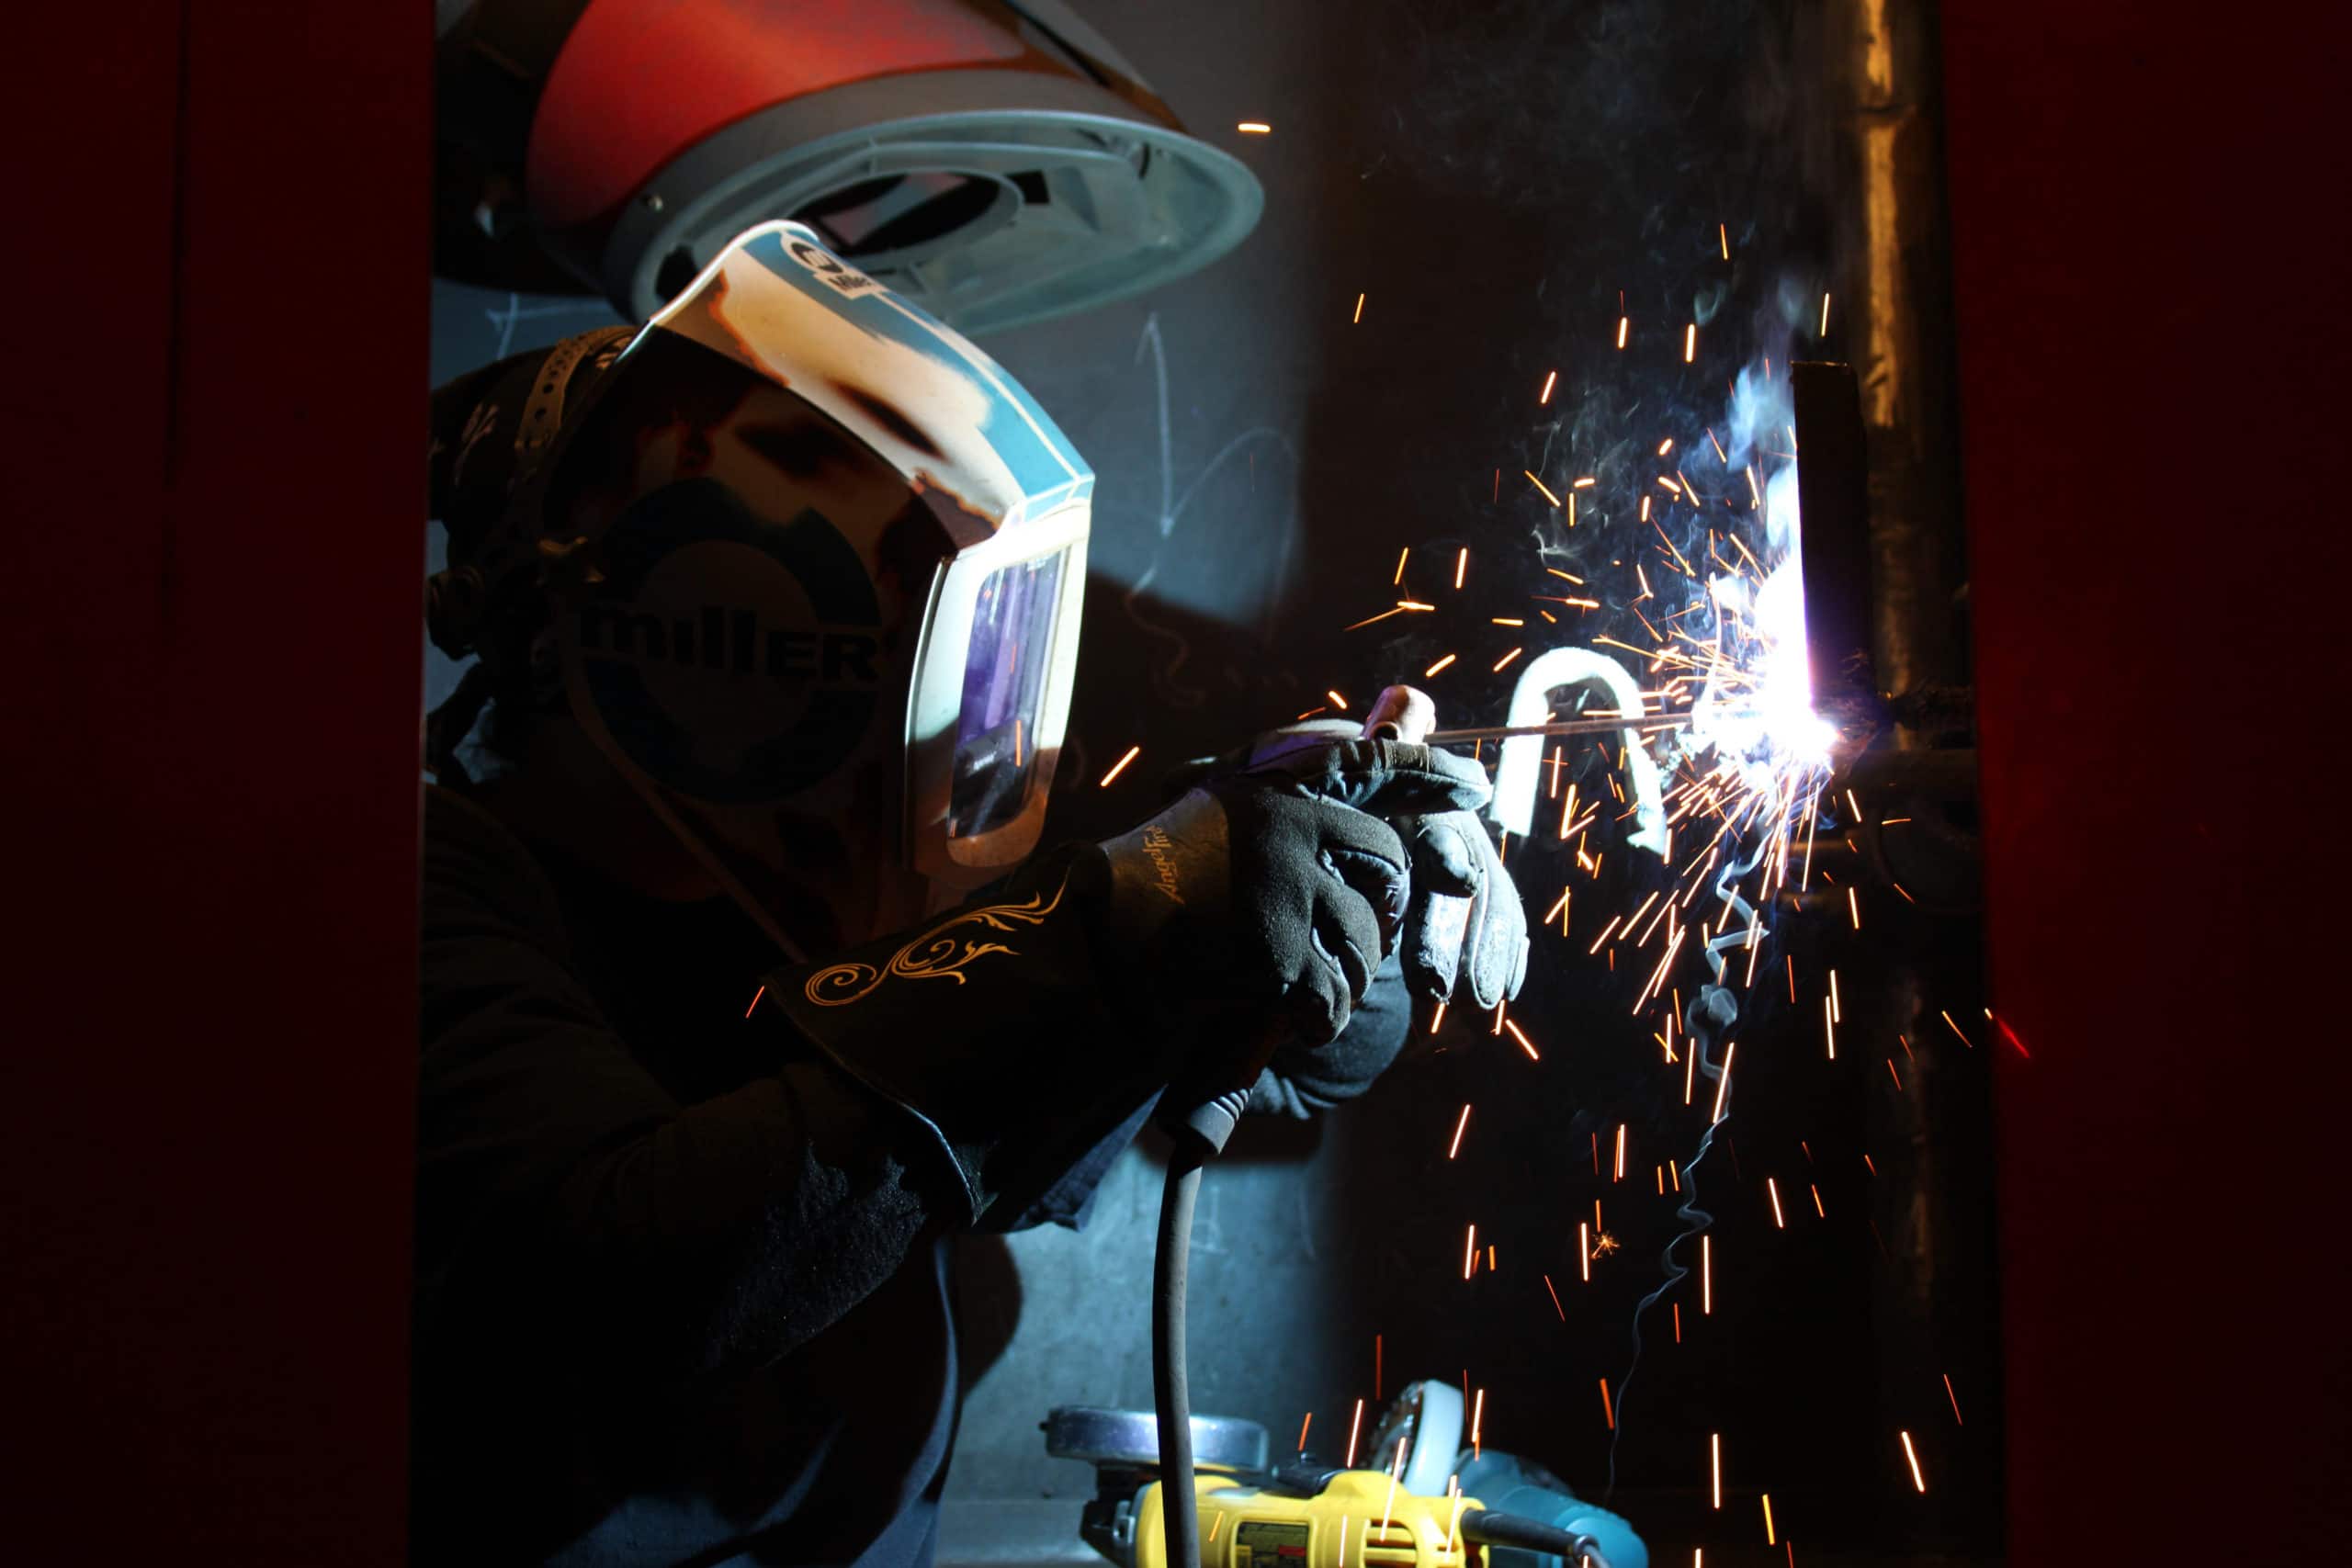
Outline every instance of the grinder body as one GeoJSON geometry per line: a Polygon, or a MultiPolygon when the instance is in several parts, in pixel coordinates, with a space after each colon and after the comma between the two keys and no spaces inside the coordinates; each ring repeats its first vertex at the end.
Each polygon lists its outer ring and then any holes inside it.
{"type": "MultiPolygon", "coordinates": [[[[1203,1472],[1194,1479],[1200,1520],[1202,1568],[1466,1568],[1480,1549],[1464,1540],[1460,1528],[1461,1513],[1479,1506],[1474,1499],[1422,1496],[1406,1492],[1377,1470],[1335,1472],[1311,1496],[1250,1483],[1232,1476],[1203,1472]]],[[[1162,1512],[1164,1486],[1157,1481],[1142,1488],[1135,1502],[1134,1568],[1168,1568],[1162,1512]]]]}

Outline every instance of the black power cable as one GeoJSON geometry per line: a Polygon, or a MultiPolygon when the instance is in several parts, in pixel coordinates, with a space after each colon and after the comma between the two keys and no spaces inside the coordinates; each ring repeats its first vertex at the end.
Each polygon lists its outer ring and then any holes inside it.
{"type": "Polygon", "coordinates": [[[1590,1537],[1529,1518],[1484,1509],[1472,1509],[1464,1513],[1459,1525],[1464,1541],[1508,1547],[1555,1555],[1590,1568],[1610,1568],[1590,1537]]]}
{"type": "Polygon", "coordinates": [[[1225,1145],[1247,1103],[1247,1091],[1232,1089],[1163,1122],[1174,1141],[1163,1196],[1156,1249],[1153,1310],[1153,1361],[1166,1562],[1172,1568],[1191,1568],[1201,1562],[1195,1473],[1193,1456],[1185,1331],[1190,1235],[1204,1166],[1225,1145]]]}

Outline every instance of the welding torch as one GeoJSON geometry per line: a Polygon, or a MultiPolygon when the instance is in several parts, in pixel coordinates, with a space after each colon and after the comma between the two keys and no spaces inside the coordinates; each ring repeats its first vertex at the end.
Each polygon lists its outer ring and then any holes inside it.
{"type": "Polygon", "coordinates": [[[1525,736],[1564,736],[1615,733],[1623,729],[1656,730],[1686,728],[1695,721],[1690,715],[1590,718],[1521,726],[1502,726],[1431,730],[1419,738],[1426,744],[1448,745],[1525,736]]]}

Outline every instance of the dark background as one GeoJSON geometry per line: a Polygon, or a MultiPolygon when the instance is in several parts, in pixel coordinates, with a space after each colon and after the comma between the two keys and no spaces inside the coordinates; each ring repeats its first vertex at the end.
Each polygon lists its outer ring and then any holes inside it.
{"type": "MultiPolygon", "coordinates": [[[[7,655],[17,925],[0,1153],[8,1542],[29,1562],[400,1560],[418,636],[419,389],[426,382],[426,22],[363,8],[226,5],[43,18],[6,111],[18,217],[9,265],[7,655]]],[[[2346,1359],[2331,1324],[2327,1138],[2342,1083],[2316,935],[2299,910],[2326,855],[2305,713],[2329,660],[2324,494],[2289,477],[2326,468],[2347,334],[2327,220],[2335,34],[2292,11],[2160,28],[2134,7],[1973,7],[1946,20],[1956,296],[1983,750],[1993,998],[2036,1053],[2003,1058],[1999,1116],[2009,1555],[2020,1562],[2126,1561],[2205,1546],[2258,1563],[2327,1560],[2344,1540],[2346,1359]]],[[[1435,654],[1343,640],[1336,627],[1381,605],[1396,547],[1473,547],[1473,582],[1510,578],[1525,520],[1478,485],[1545,441],[1532,390],[1628,293],[1667,319],[1690,307],[1715,220],[1733,222],[1736,252],[1806,264],[1803,139],[1781,141],[1770,12],[1674,7],[1689,32],[1596,47],[1588,6],[1552,25],[1471,7],[1261,17],[1138,4],[1098,20],[1204,135],[1261,117],[1269,219],[1243,253],[1148,301],[992,344],[1103,472],[1092,645],[1074,731],[1092,748],[1148,747],[1128,789],[1072,796],[1071,831],[1147,807],[1150,764],[1412,669],[1435,654]],[[1156,541],[1168,504],[1233,441],[1257,430],[1156,541]],[[1169,359],[1169,464],[1159,454],[1151,320],[1169,359]]],[[[1207,1256],[1229,1332],[1200,1337],[1200,1404],[1293,1423],[1260,1389],[1299,1387],[1322,1435],[1368,1382],[1369,1332],[1383,1330],[1391,1377],[1484,1353],[1494,1441],[1553,1458],[1587,1481],[1598,1409],[1573,1328],[1537,1347],[1521,1239],[1505,1231],[1503,1273],[1462,1284],[1457,1234],[1372,1200],[1441,1201],[1430,1169],[1460,1097],[1505,1105],[1515,1063],[1465,1043],[1328,1129],[1299,1179],[1278,1146],[1219,1172],[1210,1243],[1317,1280],[1287,1291],[1207,1256]],[[1409,1141],[1348,1145],[1384,1115],[1414,1122],[1409,1141]]],[[[1015,1383],[1021,1342],[977,1390],[957,1490],[1021,1485],[1014,1420],[1052,1397],[1137,1401],[1142,1278],[1096,1247],[1140,1218],[1023,1254],[1031,1317],[1078,1323],[1047,1382],[1015,1383]]],[[[1751,1360],[1712,1375],[1734,1477],[1830,1465],[1734,1419],[1804,1396],[1751,1360]]],[[[1560,1024],[1523,1116],[1608,1100],[1609,1042],[1581,1045],[1560,1024]]],[[[1648,1383],[1634,1417],[1712,1430],[1712,1414],[1648,1383]]],[[[1629,1435],[1626,1464],[1698,1480],[1702,1451],[1643,1452],[1629,1435]]],[[[1875,1533],[1884,1474],[1842,1528],[1875,1533]]],[[[1476,1116],[1464,1159],[1512,1148],[1476,1116]]],[[[1131,1167],[1106,1195],[1107,1222],[1143,1191],[1131,1167]]]]}

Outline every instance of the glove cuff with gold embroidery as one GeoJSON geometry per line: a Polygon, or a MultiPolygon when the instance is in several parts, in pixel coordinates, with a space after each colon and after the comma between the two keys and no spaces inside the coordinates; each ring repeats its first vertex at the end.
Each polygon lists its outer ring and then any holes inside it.
{"type": "Polygon", "coordinates": [[[1035,860],[990,895],[825,964],[786,967],[768,976],[765,997],[845,1072],[916,1119],[927,1130],[965,1190],[975,1221],[1001,1197],[1025,1202],[1042,1182],[1147,1102],[1165,1080],[1150,1071],[1152,1052],[1136,1046],[1103,1007],[1091,925],[1104,876],[1099,851],[1079,846],[1035,860]]]}

